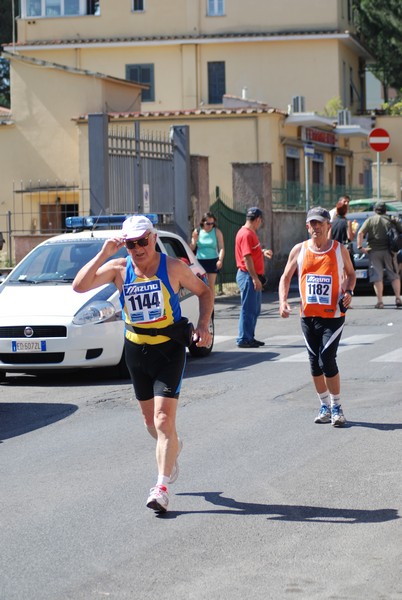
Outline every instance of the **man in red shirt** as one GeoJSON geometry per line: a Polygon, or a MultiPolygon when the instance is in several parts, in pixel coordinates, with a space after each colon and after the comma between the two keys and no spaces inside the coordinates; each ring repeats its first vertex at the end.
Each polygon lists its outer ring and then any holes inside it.
{"type": "Polygon", "coordinates": [[[237,233],[235,243],[235,252],[236,264],[238,269],[236,279],[241,295],[241,309],[239,321],[239,332],[236,345],[241,348],[257,348],[266,344],[255,339],[255,327],[261,310],[262,292],[262,285],[261,278],[264,278],[264,257],[271,259],[273,255],[272,250],[262,249],[257,233],[263,222],[263,212],[257,207],[252,207],[247,210],[246,217],[246,222],[237,233]]]}

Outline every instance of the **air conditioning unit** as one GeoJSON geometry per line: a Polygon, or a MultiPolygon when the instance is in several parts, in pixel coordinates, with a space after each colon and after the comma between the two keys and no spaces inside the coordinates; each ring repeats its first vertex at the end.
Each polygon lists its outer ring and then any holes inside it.
{"type": "Polygon", "coordinates": [[[348,109],[345,109],[338,111],[338,125],[341,126],[350,125],[352,124],[351,113],[348,109]]]}
{"type": "Polygon", "coordinates": [[[292,98],[292,112],[295,113],[301,113],[305,112],[305,97],[303,96],[296,96],[292,98]]]}

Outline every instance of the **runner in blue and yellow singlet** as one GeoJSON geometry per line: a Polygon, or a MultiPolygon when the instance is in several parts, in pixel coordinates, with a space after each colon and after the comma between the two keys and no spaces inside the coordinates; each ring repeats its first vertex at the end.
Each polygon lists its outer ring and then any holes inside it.
{"type": "Polygon", "coordinates": [[[184,262],[156,251],[157,233],[149,219],[141,214],[125,219],[121,231],[113,238],[105,242],[100,252],[79,271],[73,283],[74,291],[83,292],[113,282],[120,292],[120,297],[125,323],[125,353],[127,365],[148,432],[155,438],[158,473],[158,478],[147,499],[147,506],[158,512],[166,512],[169,500],[168,485],[177,479],[178,471],[177,458],[182,446],[176,431],[176,412],[185,363],[185,346],[166,335],[158,335],[158,330],[179,322],[181,318],[179,291],[183,287],[199,297],[199,319],[194,331],[194,338],[199,346],[209,346],[212,340],[208,327],[213,308],[213,301],[210,289],[184,262]],[[109,260],[123,245],[127,247],[128,257],[109,260]]]}

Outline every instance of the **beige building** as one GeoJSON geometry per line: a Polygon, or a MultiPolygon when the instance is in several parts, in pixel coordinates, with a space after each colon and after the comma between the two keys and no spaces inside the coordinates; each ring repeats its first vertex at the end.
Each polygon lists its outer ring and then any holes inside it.
{"type": "MultiPolygon", "coordinates": [[[[362,188],[369,182],[371,160],[376,158],[367,145],[367,135],[372,125],[371,119],[362,121],[353,116],[365,110],[364,64],[370,57],[354,33],[350,0],[249,0],[246,6],[242,0],[109,0],[21,0],[21,14],[17,20],[16,43],[5,46],[5,55],[11,61],[12,114],[0,119],[0,147],[2,176],[0,182],[0,214],[13,209],[18,192],[30,190],[29,201],[37,205],[61,202],[84,211],[88,205],[83,191],[89,184],[87,114],[103,112],[109,114],[111,122],[131,126],[134,119],[140,119],[142,129],[167,132],[174,123],[190,125],[190,153],[209,157],[210,194],[218,187],[230,198],[232,181],[231,163],[268,162],[272,164],[273,182],[276,187],[305,186],[306,161],[309,182],[314,186],[362,188]],[[321,116],[328,102],[336,97],[350,113],[342,113],[342,120],[321,116]],[[305,161],[305,146],[313,148],[311,157],[305,161]],[[44,193],[48,201],[41,202],[44,193]]],[[[33,232],[43,231],[41,216],[38,223],[28,224],[33,232]]],[[[48,208],[43,208],[45,222],[53,224],[48,208]]],[[[402,154],[400,147],[392,157],[397,163],[402,154]]]]}
{"type": "Polygon", "coordinates": [[[369,56],[353,33],[351,18],[351,0],[280,0],[250,0],[246,6],[242,0],[120,0],[93,2],[93,14],[86,14],[92,3],[80,0],[21,0],[21,16],[18,20],[17,51],[28,55],[77,68],[98,71],[121,78],[132,78],[150,85],[150,91],[142,98],[147,110],[191,109],[207,104],[221,104],[222,94],[241,95],[243,89],[247,87],[247,96],[276,107],[286,109],[293,96],[305,96],[310,111],[322,111],[330,98],[339,97],[344,107],[356,111],[364,107],[364,83],[362,67],[369,56]]]}

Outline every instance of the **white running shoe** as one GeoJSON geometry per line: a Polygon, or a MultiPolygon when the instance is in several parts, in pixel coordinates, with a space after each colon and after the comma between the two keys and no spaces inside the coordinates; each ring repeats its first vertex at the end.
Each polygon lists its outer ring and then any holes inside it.
{"type": "Polygon", "coordinates": [[[169,484],[173,484],[177,479],[179,475],[179,469],[178,458],[182,450],[183,446],[183,442],[179,437],[178,440],[178,450],[176,459],[172,472],[170,476],[169,484]]]}
{"type": "Polygon", "coordinates": [[[167,511],[169,500],[169,495],[166,487],[162,485],[156,485],[155,487],[151,488],[149,496],[147,500],[147,507],[152,509],[156,512],[163,513],[167,511]]]}
{"type": "Polygon", "coordinates": [[[333,405],[331,408],[331,422],[334,427],[342,427],[346,422],[346,420],[342,410],[341,405],[333,405]]]}
{"type": "Polygon", "coordinates": [[[315,423],[329,423],[331,420],[331,412],[330,408],[326,405],[322,405],[319,412],[317,416],[314,420],[315,423]]]}

